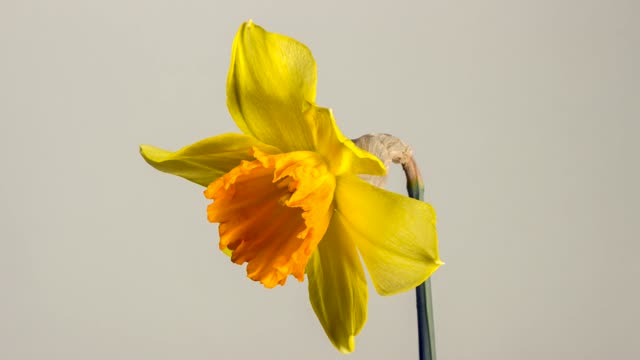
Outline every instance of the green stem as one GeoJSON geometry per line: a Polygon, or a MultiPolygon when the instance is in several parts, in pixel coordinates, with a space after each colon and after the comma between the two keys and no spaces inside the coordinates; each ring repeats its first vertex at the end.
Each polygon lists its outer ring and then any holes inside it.
{"type": "MultiPolygon", "coordinates": [[[[418,327],[419,355],[419,360],[436,360],[435,343],[435,332],[433,318],[433,311],[431,285],[430,279],[428,279],[416,288],[416,300],[418,327]]],[[[407,180],[407,190],[410,197],[424,202],[424,187],[421,175],[414,160],[411,156],[408,161],[402,164],[407,180]]]]}

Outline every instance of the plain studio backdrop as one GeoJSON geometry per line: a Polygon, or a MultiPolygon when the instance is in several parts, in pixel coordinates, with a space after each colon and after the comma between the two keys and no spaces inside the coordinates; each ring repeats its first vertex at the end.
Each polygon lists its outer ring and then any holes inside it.
{"type": "MultiPolygon", "coordinates": [[[[250,18],[267,29],[292,36],[311,47],[319,67],[318,104],[332,108],[345,135],[354,138],[369,132],[393,133],[413,146],[427,184],[427,198],[437,209],[441,255],[446,264],[433,277],[438,359],[637,359],[639,331],[638,245],[640,77],[640,7],[637,1],[163,1],[4,1],[0,5],[0,174],[0,359],[344,359],[328,341],[308,302],[306,285],[291,278],[285,287],[268,290],[246,278],[244,267],[233,265],[217,248],[217,225],[207,223],[202,187],[152,169],[138,154],[138,144],[146,143],[174,150],[205,137],[237,130],[226,109],[225,84],[233,37],[240,24],[250,18]]],[[[349,359],[417,359],[414,293],[382,298],[371,287],[368,321],[349,359]]],[[[402,173],[394,168],[388,189],[404,193],[402,173]]]]}

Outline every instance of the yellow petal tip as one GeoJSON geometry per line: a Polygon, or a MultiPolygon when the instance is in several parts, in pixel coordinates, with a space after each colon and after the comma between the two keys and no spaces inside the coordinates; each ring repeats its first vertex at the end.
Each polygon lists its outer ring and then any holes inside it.
{"type": "Polygon", "coordinates": [[[151,145],[142,144],[140,145],[139,146],[139,151],[141,155],[146,161],[152,165],[154,161],[157,161],[161,154],[167,152],[163,150],[155,147],[151,145]]]}
{"type": "Polygon", "coordinates": [[[355,335],[350,335],[346,346],[336,346],[339,352],[343,353],[344,354],[352,353],[355,349],[355,335]]]}

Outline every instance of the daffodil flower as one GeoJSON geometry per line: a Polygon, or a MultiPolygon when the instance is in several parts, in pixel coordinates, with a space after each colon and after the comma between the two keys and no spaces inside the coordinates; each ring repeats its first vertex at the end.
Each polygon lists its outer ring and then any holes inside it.
{"type": "Polygon", "coordinates": [[[380,189],[360,179],[357,174],[383,175],[386,169],[379,159],[356,146],[339,131],[330,109],[316,105],[316,64],[308,48],[294,39],[267,31],[250,21],[241,26],[233,43],[231,64],[227,82],[227,106],[242,134],[229,133],[205,139],[175,152],[166,151],[149,145],[141,145],[141,154],[148,163],[158,170],[179,176],[205,187],[204,196],[214,201],[207,207],[208,221],[219,224],[220,248],[237,264],[247,263],[247,276],[269,288],[284,284],[290,274],[302,282],[306,273],[311,304],[331,342],[341,352],[352,352],[355,346],[354,337],[360,332],[367,318],[367,285],[360,255],[365,263],[377,292],[382,295],[391,295],[415,288],[432,274],[441,263],[438,254],[434,211],[428,204],[380,189]]]}

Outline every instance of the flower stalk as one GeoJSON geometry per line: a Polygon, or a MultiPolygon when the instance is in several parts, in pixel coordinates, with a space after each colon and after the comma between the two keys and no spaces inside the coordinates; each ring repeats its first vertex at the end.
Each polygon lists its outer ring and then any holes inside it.
{"type": "MultiPolygon", "coordinates": [[[[413,156],[411,148],[399,139],[391,135],[385,134],[368,134],[354,140],[355,144],[365,150],[377,156],[384,164],[388,168],[391,162],[402,165],[405,175],[407,192],[409,197],[417,200],[424,201],[424,185],[421,174],[413,156]]],[[[419,360],[436,360],[435,341],[435,333],[433,315],[432,293],[430,278],[415,288],[418,328],[419,360]]],[[[380,176],[361,176],[376,186],[383,187],[386,181],[386,177],[380,176]]]]}
{"type": "MultiPolygon", "coordinates": [[[[430,278],[416,288],[416,301],[419,338],[419,360],[436,360],[435,341],[435,333],[433,315],[432,292],[430,278]]],[[[409,155],[406,162],[401,163],[407,180],[406,184],[408,195],[413,198],[424,202],[424,185],[421,174],[413,157],[409,155]]]]}

